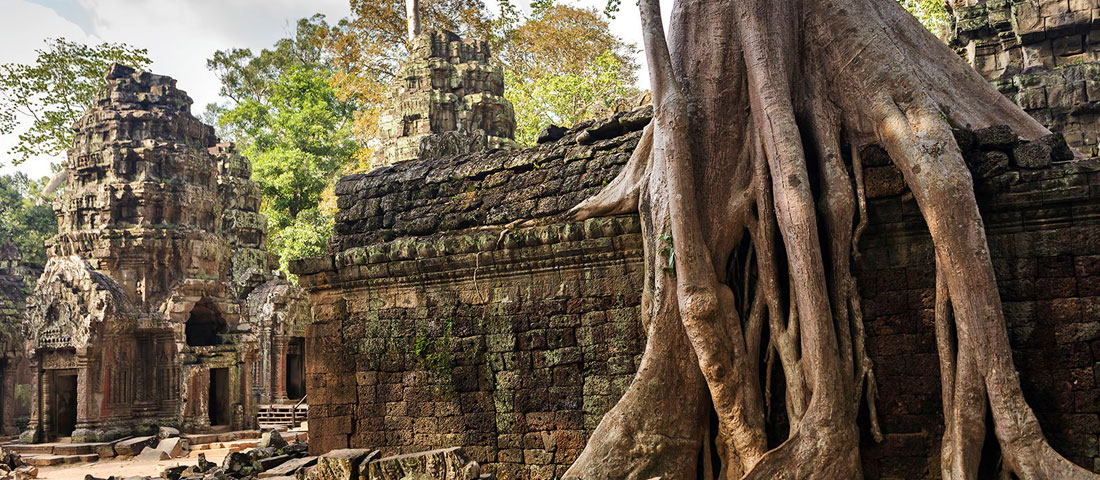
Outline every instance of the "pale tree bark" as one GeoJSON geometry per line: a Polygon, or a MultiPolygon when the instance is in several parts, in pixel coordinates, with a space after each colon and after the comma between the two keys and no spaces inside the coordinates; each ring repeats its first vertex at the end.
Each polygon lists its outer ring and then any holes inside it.
{"type": "Polygon", "coordinates": [[[421,33],[421,24],[419,8],[419,0],[406,0],[406,12],[407,20],[408,40],[410,43],[414,41],[416,37],[421,33]]]}
{"type": "Polygon", "coordinates": [[[893,0],[680,0],[675,4],[667,36],[657,0],[640,0],[644,35],[656,116],[621,175],[597,195],[573,209],[574,218],[637,212],[642,218],[646,272],[641,318],[649,339],[637,375],[621,400],[605,417],[565,477],[582,479],[787,478],[860,478],[858,413],[866,407],[873,437],[882,439],[874,408],[877,387],[867,350],[860,301],[851,269],[867,219],[859,151],[868,144],[882,145],[902,172],[933,236],[937,261],[936,339],[941,365],[945,419],[941,472],[945,478],[970,479],[977,475],[990,410],[1006,473],[1022,478],[1098,478],[1052,451],[1019,387],[971,177],[950,128],[978,128],[1007,123],[1021,136],[1030,140],[1050,133],[995,90],[893,0]],[[780,445],[768,445],[767,417],[781,399],[791,429],[780,445]]]}

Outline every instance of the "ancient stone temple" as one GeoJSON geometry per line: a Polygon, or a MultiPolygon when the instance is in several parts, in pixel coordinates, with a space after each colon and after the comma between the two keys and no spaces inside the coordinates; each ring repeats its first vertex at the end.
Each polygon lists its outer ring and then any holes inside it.
{"type": "Polygon", "coordinates": [[[478,40],[464,40],[447,30],[413,34],[410,40],[410,56],[401,64],[389,102],[380,117],[380,144],[375,153],[373,165],[377,167],[406,161],[472,152],[492,148],[512,148],[515,128],[514,112],[511,104],[504,96],[504,82],[501,67],[491,65],[488,43],[478,40]]]}
{"type": "MultiPolygon", "coordinates": [[[[529,149],[428,157],[342,178],[336,187],[339,210],[328,254],[291,263],[310,296],[312,321],[306,339],[311,449],[316,453],[343,448],[380,448],[385,455],[460,445],[487,470],[502,478],[539,479],[561,477],[599,421],[629,385],[645,342],[639,319],[643,278],[640,226],[635,214],[569,222],[564,213],[611,181],[626,162],[653,113],[644,109],[579,124],[529,149]]],[[[1054,448],[1078,464],[1100,472],[1100,381],[1096,368],[1100,348],[1100,158],[1078,159],[1060,134],[1026,143],[1005,127],[955,131],[972,171],[1022,386],[1054,448]]],[[[932,318],[936,266],[928,230],[895,165],[880,147],[857,144],[864,162],[870,221],[860,245],[863,260],[855,267],[867,330],[867,343],[879,383],[877,407],[884,433],[881,444],[866,437],[861,454],[866,478],[936,478],[943,424],[938,362],[932,318]]],[[[1086,153],[1097,133],[1087,109],[1056,103],[1031,111],[1070,136],[1074,146],[1086,153]]],[[[1061,59],[1045,59],[1045,73],[986,75],[1032,88],[1029,77],[1046,81],[1044,99],[1059,99],[1057,77],[1086,92],[1091,80],[1059,67],[1061,59]]],[[[1005,35],[996,36],[1007,58],[1024,50],[1005,35]]],[[[1074,11],[1086,2],[1044,2],[1074,11]]],[[[1062,45],[1055,22],[1049,45],[1062,45]]],[[[1090,34],[1077,30],[1084,49],[1090,34]]],[[[995,2],[1016,12],[1015,2],[995,2]]]]}
{"type": "Polygon", "coordinates": [[[1070,145],[1089,156],[1100,155],[1100,28],[1100,0],[955,0],[955,28],[951,41],[978,72],[1034,117],[1053,131],[1062,133],[1070,145]]]}
{"type": "Polygon", "coordinates": [[[9,239],[0,245],[0,420],[0,435],[16,435],[29,419],[31,404],[31,382],[30,367],[24,348],[23,318],[26,298],[34,281],[41,272],[40,268],[24,263],[21,251],[15,243],[9,239]]]}
{"type": "Polygon", "coordinates": [[[28,349],[34,378],[34,409],[24,441],[41,441],[71,435],[75,441],[112,439],[158,425],[171,425],[194,431],[253,426],[260,403],[287,400],[285,366],[288,348],[302,314],[301,297],[283,277],[274,274],[275,257],[265,250],[266,220],[259,212],[259,188],[250,180],[250,164],[228,144],[218,142],[213,130],[190,115],[191,99],[167,77],[114,66],[107,74],[107,82],[93,106],[75,125],[75,143],[64,166],[69,183],[54,202],[60,232],[48,242],[49,260],[27,304],[26,323],[28,349]]]}

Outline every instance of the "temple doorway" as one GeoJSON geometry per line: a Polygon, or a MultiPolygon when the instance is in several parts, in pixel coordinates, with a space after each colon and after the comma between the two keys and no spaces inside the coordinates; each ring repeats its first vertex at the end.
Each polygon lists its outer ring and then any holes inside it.
{"type": "Polygon", "coordinates": [[[305,379],[304,338],[298,337],[292,337],[288,344],[286,364],[286,390],[288,399],[297,400],[305,396],[305,379]]]}
{"type": "Polygon", "coordinates": [[[208,409],[210,425],[212,426],[229,425],[231,416],[230,412],[229,391],[229,373],[228,368],[214,368],[210,370],[210,381],[208,397],[209,401],[208,409]]]}
{"type": "Polygon", "coordinates": [[[215,346],[221,343],[220,335],[226,333],[227,325],[211,302],[204,300],[192,308],[185,326],[185,339],[188,346],[215,346]]]}
{"type": "Polygon", "coordinates": [[[54,378],[52,392],[53,414],[53,432],[59,437],[70,437],[76,427],[77,413],[77,377],[75,373],[69,374],[57,373],[54,378]]]}

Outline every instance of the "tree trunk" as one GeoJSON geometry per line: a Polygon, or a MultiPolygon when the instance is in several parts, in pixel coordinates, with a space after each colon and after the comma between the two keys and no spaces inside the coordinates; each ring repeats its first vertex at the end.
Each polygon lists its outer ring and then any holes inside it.
{"type": "Polygon", "coordinates": [[[573,209],[574,218],[637,211],[642,219],[647,274],[641,315],[649,337],[639,371],[627,393],[605,417],[566,476],[585,479],[714,478],[860,478],[858,414],[861,405],[868,408],[873,436],[880,437],[874,408],[875,380],[865,345],[860,304],[850,266],[867,218],[858,150],[871,142],[883,146],[903,173],[933,236],[938,263],[936,333],[944,383],[945,430],[942,473],[946,478],[976,477],[989,405],[1006,469],[1021,478],[1096,478],[1051,450],[1021,393],[971,178],[950,127],[980,128],[1008,122],[1022,138],[1032,139],[1050,133],[995,90],[893,0],[681,0],[675,5],[667,38],[657,0],[639,1],[656,114],[635,153],[618,178],[599,194],[573,209]],[[782,381],[790,432],[785,441],[769,450],[766,428],[774,375],[782,381]]]}

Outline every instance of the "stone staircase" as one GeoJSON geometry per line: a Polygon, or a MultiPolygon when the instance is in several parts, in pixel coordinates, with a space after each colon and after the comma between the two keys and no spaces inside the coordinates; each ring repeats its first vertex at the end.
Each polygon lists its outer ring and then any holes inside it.
{"type": "Polygon", "coordinates": [[[9,444],[2,447],[5,453],[17,453],[26,464],[38,467],[87,462],[94,462],[100,460],[100,452],[105,448],[112,448],[112,443],[51,443],[47,444],[9,444]]]}
{"type": "Polygon", "coordinates": [[[308,404],[299,402],[299,404],[274,404],[260,405],[257,417],[257,422],[261,430],[275,429],[280,430],[294,429],[307,419],[308,409],[308,404]]]}

